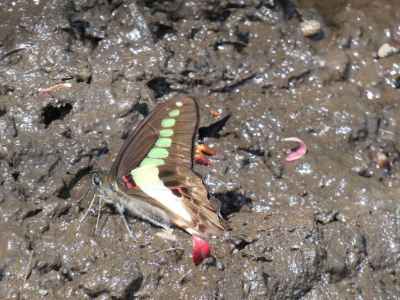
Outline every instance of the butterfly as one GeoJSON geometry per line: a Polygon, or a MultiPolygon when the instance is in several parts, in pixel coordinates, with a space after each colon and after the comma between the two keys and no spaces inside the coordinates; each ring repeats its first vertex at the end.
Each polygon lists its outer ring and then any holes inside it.
{"type": "MultiPolygon", "coordinates": [[[[127,213],[168,230],[175,226],[180,228],[192,235],[202,238],[219,235],[224,231],[224,227],[218,215],[215,205],[209,201],[206,189],[201,179],[193,170],[193,157],[194,141],[198,127],[199,117],[198,105],[194,99],[184,96],[179,97],[157,105],[153,111],[129,134],[111,168],[108,172],[101,171],[92,173],[91,180],[94,192],[101,200],[113,205],[122,216],[127,213]]],[[[129,227],[124,217],[125,223],[129,231],[129,227]]]]}

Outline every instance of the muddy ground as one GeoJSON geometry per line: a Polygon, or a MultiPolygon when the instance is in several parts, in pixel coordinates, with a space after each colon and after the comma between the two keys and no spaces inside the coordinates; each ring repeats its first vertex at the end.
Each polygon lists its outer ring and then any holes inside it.
{"type": "Polygon", "coordinates": [[[400,48],[400,3],[396,0],[277,1],[271,0],[138,1],[120,0],[17,0],[0,2],[0,299],[398,299],[400,295],[399,273],[400,235],[400,54],[378,56],[378,50],[385,43],[400,48]],[[187,94],[197,99],[201,110],[200,139],[219,150],[210,167],[196,166],[213,198],[218,200],[231,228],[222,239],[212,241],[214,256],[196,267],[191,260],[191,237],[176,229],[177,242],[160,239],[156,234],[159,229],[136,219],[130,219],[137,241],[130,239],[118,214],[110,207],[102,208],[100,223],[96,231],[97,207],[82,224],[79,224],[91,198],[78,199],[88,187],[87,174],[94,169],[108,168],[127,134],[156,104],[177,94],[187,94]],[[295,145],[282,141],[291,135],[303,139],[309,148],[306,156],[294,162],[285,162],[286,153],[295,145]],[[300,27],[311,20],[322,27],[307,37],[300,27]],[[67,83],[49,92],[43,89],[61,83],[67,83]]]}

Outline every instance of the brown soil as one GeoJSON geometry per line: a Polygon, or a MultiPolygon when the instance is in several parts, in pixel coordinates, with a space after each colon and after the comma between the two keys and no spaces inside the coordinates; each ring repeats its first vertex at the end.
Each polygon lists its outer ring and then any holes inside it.
{"type": "Polygon", "coordinates": [[[343,0],[331,1],[249,0],[160,1],[100,0],[0,1],[0,299],[390,299],[399,299],[400,239],[400,58],[399,54],[377,59],[377,51],[384,42],[400,46],[400,2],[395,0],[343,0]],[[79,223],[92,197],[79,198],[89,187],[87,174],[92,170],[109,168],[125,137],[140,119],[158,103],[179,94],[187,94],[197,99],[201,109],[200,139],[219,150],[210,167],[196,166],[196,170],[202,175],[212,198],[221,203],[221,209],[232,229],[221,239],[212,241],[214,256],[196,267],[191,260],[191,237],[176,229],[177,242],[163,240],[155,234],[161,230],[143,221],[130,219],[137,241],[130,239],[119,215],[110,207],[102,208],[100,224],[96,231],[97,207],[82,224],[79,223]],[[309,153],[295,162],[287,163],[284,158],[293,145],[282,140],[290,135],[304,139],[309,153]],[[321,32],[311,37],[304,37],[299,23],[316,19],[321,25],[321,32]],[[61,83],[70,83],[47,93],[43,89],[61,83]],[[214,119],[212,111],[221,113],[221,120],[214,119]]]}

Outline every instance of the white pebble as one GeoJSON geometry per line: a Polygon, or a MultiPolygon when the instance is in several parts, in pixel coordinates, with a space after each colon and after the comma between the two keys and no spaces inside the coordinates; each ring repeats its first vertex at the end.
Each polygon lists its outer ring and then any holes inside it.
{"type": "Polygon", "coordinates": [[[400,50],[400,49],[391,45],[387,43],[385,43],[379,48],[378,53],[377,52],[379,58],[382,58],[390,56],[390,55],[398,53],[400,50]]]}
{"type": "Polygon", "coordinates": [[[321,24],[319,21],[315,20],[306,20],[300,23],[301,31],[302,31],[304,36],[306,37],[310,37],[319,33],[320,33],[321,29],[321,24]]]}

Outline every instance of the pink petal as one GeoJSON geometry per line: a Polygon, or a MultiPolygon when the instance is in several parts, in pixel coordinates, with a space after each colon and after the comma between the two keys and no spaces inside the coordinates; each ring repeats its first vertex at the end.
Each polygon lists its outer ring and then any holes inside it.
{"type": "Polygon", "coordinates": [[[193,241],[192,258],[193,262],[197,265],[201,263],[204,259],[210,256],[210,246],[208,242],[196,236],[193,236],[193,241]]]}
{"type": "Polygon", "coordinates": [[[72,86],[72,84],[67,82],[63,83],[56,84],[47,88],[39,88],[38,91],[40,95],[47,95],[51,92],[59,90],[66,88],[71,88],[72,86]]]}
{"type": "Polygon", "coordinates": [[[300,139],[296,137],[288,137],[290,138],[285,138],[281,141],[290,142],[295,142],[299,144],[297,148],[293,151],[286,157],[286,161],[289,162],[294,161],[299,159],[306,154],[307,150],[307,147],[305,143],[300,139]]]}

